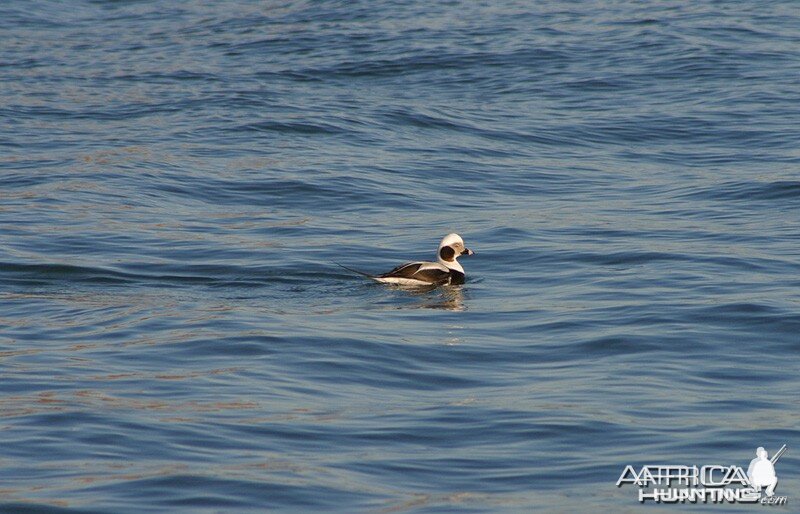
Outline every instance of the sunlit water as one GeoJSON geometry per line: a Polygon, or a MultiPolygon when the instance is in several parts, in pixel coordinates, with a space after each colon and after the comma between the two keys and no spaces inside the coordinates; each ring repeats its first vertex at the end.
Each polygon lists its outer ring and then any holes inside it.
{"type": "MultiPolygon", "coordinates": [[[[800,12],[795,2],[673,2],[274,2],[3,2],[0,12],[0,510],[12,512],[423,512],[638,511],[637,489],[614,486],[625,464],[748,464],[757,446],[790,448],[775,468],[791,511],[800,499],[800,12]],[[463,261],[469,281],[463,286],[414,292],[369,283],[334,263],[380,273],[406,260],[433,258],[438,240],[455,230],[477,254],[463,261]]],[[[660,509],[724,512],[737,507],[701,505],[660,509]]]]}

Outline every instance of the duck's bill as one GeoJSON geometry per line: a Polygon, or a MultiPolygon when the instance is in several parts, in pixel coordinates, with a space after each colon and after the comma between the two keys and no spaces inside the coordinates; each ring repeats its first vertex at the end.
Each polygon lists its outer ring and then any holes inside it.
{"type": "Polygon", "coordinates": [[[475,253],[471,250],[467,248],[465,248],[465,250],[460,254],[463,255],[470,256],[474,254],[475,253]]]}

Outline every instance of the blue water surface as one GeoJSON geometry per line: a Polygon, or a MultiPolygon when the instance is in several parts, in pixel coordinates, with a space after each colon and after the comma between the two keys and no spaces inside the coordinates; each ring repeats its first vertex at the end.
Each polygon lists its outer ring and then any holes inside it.
{"type": "MultiPolygon", "coordinates": [[[[638,488],[614,485],[626,464],[748,465],[757,446],[790,448],[777,464],[778,494],[789,496],[788,513],[800,502],[800,9],[795,1],[614,1],[474,2],[376,1],[206,2],[9,0],[0,6],[0,510],[4,512],[376,512],[639,512],[638,488]],[[406,260],[433,258],[440,237],[456,230],[477,255],[463,260],[467,284],[412,292],[372,283],[334,264],[380,273],[406,260]]],[[[747,512],[759,506],[701,505],[665,506],[658,511],[747,512]]]]}

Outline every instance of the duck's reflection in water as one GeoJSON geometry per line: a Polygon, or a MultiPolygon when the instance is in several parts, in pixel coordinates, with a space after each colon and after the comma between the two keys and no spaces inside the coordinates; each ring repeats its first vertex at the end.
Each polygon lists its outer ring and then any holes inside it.
{"type": "Polygon", "coordinates": [[[414,287],[396,287],[402,290],[418,301],[404,305],[404,308],[431,309],[438,309],[454,311],[462,311],[466,309],[464,302],[464,294],[462,285],[454,285],[440,286],[430,285],[432,286],[414,287]]]}

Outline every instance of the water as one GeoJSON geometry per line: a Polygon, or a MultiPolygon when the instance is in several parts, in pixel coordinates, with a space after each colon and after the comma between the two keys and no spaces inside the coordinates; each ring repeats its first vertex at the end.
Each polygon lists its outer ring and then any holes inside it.
{"type": "MultiPolygon", "coordinates": [[[[800,87],[800,12],[794,2],[452,2],[34,2],[10,1],[0,7],[0,401],[0,510],[11,512],[420,512],[639,511],[636,488],[614,486],[625,464],[748,464],[757,446],[790,449],[777,465],[778,492],[800,502],[800,288],[800,87]],[[366,282],[333,262],[377,273],[409,259],[432,258],[440,237],[458,231],[477,255],[463,260],[469,282],[462,286],[413,293],[366,282]]],[[[735,505],[698,506],[661,510],[740,511],[735,505]]]]}

